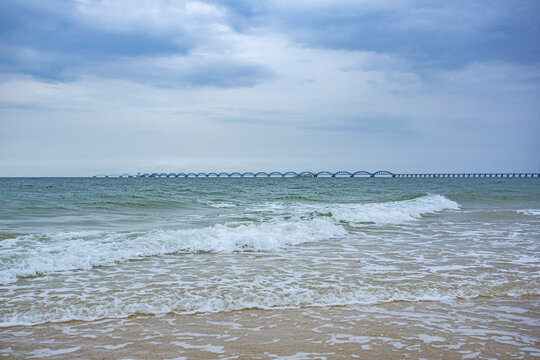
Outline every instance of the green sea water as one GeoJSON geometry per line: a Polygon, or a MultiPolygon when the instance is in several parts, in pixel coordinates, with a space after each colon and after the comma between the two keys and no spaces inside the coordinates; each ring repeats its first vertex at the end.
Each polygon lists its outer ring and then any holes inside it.
{"type": "Polygon", "coordinates": [[[537,297],[540,292],[540,179],[438,178],[408,179],[386,178],[52,178],[2,178],[0,182],[0,325],[4,327],[71,320],[93,320],[142,314],[213,312],[258,308],[263,309],[292,308],[423,300],[442,301],[461,299],[537,297]]]}

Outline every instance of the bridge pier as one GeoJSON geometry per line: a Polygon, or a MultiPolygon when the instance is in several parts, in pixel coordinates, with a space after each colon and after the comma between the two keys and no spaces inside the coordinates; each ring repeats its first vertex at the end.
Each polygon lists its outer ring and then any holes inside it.
{"type": "Polygon", "coordinates": [[[137,173],[137,175],[132,175],[128,173],[118,174],[99,174],[92,176],[96,178],[168,178],[173,177],[177,178],[181,177],[186,178],[233,177],[251,177],[255,178],[260,177],[312,177],[316,178],[323,177],[329,177],[333,178],[340,177],[347,177],[351,178],[360,177],[374,177],[411,178],[508,178],[540,178],[540,172],[536,173],[406,173],[396,174],[386,171],[379,171],[372,173],[365,171],[350,172],[346,171],[338,171],[334,173],[327,171],[314,172],[306,171],[298,173],[291,171],[283,173],[277,172],[258,172],[254,173],[250,172],[241,173],[237,172],[233,172],[229,173],[225,172],[218,173],[214,172],[206,173],[201,172],[197,173],[137,173]]]}

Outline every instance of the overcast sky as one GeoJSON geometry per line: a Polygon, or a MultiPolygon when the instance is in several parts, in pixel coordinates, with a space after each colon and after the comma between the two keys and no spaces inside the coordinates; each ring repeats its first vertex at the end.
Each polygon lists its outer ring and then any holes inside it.
{"type": "Polygon", "coordinates": [[[511,0],[428,1],[420,0],[216,0],[200,1],[150,0],[1,0],[0,5],[0,176],[89,176],[99,173],[197,171],[349,170],[432,171],[540,171],[540,0],[511,0]]]}

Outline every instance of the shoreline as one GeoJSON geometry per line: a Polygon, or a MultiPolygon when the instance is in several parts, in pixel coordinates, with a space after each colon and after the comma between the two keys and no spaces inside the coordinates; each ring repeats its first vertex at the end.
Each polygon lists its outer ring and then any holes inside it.
{"type": "Polygon", "coordinates": [[[297,309],[275,309],[271,310],[251,309],[215,313],[148,315],[136,315],[123,319],[105,319],[93,321],[73,321],[26,326],[21,325],[0,329],[0,357],[19,358],[149,358],[162,359],[185,358],[211,359],[220,358],[281,358],[292,359],[327,358],[398,359],[406,357],[419,357],[452,359],[473,358],[528,358],[540,356],[539,339],[536,334],[539,324],[540,298],[534,296],[525,298],[483,299],[440,301],[397,302],[369,305],[350,305],[330,307],[309,307],[297,309]]]}

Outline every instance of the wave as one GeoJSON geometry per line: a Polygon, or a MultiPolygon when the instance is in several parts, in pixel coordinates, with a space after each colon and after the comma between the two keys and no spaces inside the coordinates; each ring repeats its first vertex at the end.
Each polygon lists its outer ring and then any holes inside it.
{"type": "Polygon", "coordinates": [[[456,202],[451,200],[441,195],[425,195],[405,200],[375,203],[355,203],[320,205],[316,204],[300,204],[268,203],[255,207],[252,210],[272,213],[280,215],[294,214],[299,216],[310,214],[330,217],[339,222],[345,222],[353,224],[375,224],[379,225],[400,224],[420,220],[424,215],[436,213],[445,210],[460,210],[460,205],[456,202]]]}
{"type": "Polygon", "coordinates": [[[360,204],[340,206],[334,208],[330,207],[328,209],[336,220],[357,224],[365,223],[382,224],[400,224],[421,219],[423,215],[435,213],[448,209],[453,210],[457,210],[460,208],[459,204],[441,195],[428,195],[414,199],[394,202],[360,204]]]}
{"type": "Polygon", "coordinates": [[[218,202],[214,203],[208,203],[207,205],[211,207],[218,208],[233,208],[237,206],[237,205],[232,203],[226,202],[218,202]]]}
{"type": "Polygon", "coordinates": [[[516,210],[517,213],[530,216],[540,216],[540,209],[525,209],[521,210],[516,210]]]}
{"type": "Polygon", "coordinates": [[[443,301],[484,298],[519,297],[535,297],[539,294],[533,287],[513,286],[503,290],[497,285],[478,284],[471,286],[452,287],[434,284],[429,287],[422,287],[415,290],[393,287],[359,288],[345,290],[339,286],[330,285],[324,289],[284,286],[261,287],[256,284],[238,284],[234,292],[214,287],[206,293],[196,292],[180,292],[176,289],[142,298],[136,297],[122,298],[94,299],[91,303],[77,302],[57,307],[55,302],[48,303],[48,310],[38,309],[26,309],[20,312],[11,311],[0,318],[0,327],[7,327],[19,325],[32,325],[50,322],[62,322],[75,320],[94,321],[109,318],[125,318],[135,315],[160,315],[169,313],[180,314],[214,313],[253,309],[271,310],[276,309],[297,309],[307,307],[318,307],[379,304],[392,302],[443,301]]]}
{"type": "Polygon", "coordinates": [[[274,251],[289,246],[341,237],[348,233],[341,223],[348,223],[353,225],[369,223],[378,224],[398,224],[419,220],[425,214],[438,212],[447,209],[459,209],[459,204],[440,195],[428,195],[408,200],[378,203],[333,204],[322,206],[310,204],[265,204],[257,210],[277,215],[266,221],[259,223],[240,224],[236,223],[221,224],[203,228],[172,230],[155,230],[140,232],[114,232],[84,231],[23,235],[15,238],[2,240],[0,244],[0,283],[5,284],[17,281],[20,278],[47,274],[59,271],[83,269],[90,269],[95,266],[104,266],[147,257],[182,252],[192,252],[274,251]]]}
{"type": "Polygon", "coordinates": [[[171,230],[156,230],[144,232],[136,232],[120,233],[83,231],[33,235],[26,235],[0,242],[0,283],[5,284],[15,282],[19,278],[46,274],[64,270],[90,269],[95,266],[103,266],[153,256],[184,252],[223,252],[246,251],[271,251],[290,246],[342,236],[346,233],[343,227],[327,219],[316,218],[311,220],[285,221],[265,223],[215,225],[210,227],[195,229],[171,230]]]}

